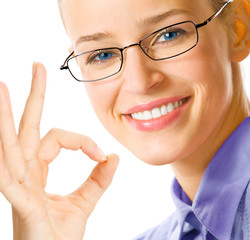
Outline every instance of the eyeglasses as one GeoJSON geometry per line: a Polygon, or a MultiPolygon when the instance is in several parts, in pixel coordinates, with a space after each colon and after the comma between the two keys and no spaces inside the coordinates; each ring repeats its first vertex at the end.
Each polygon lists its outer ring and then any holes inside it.
{"type": "Polygon", "coordinates": [[[215,13],[202,23],[196,24],[191,21],[185,21],[168,26],[158,30],[141,39],[138,43],[132,44],[123,48],[115,48],[117,47],[92,50],[75,55],[74,51],[68,56],[63,65],[61,65],[60,70],[68,70],[77,81],[84,82],[91,82],[103,80],[115,75],[121,71],[123,64],[123,51],[130,47],[139,46],[146,56],[155,61],[169,59],[178,56],[187,52],[194,48],[198,43],[199,40],[198,29],[206,25],[219,15],[227,5],[234,0],[229,0],[215,13]]]}

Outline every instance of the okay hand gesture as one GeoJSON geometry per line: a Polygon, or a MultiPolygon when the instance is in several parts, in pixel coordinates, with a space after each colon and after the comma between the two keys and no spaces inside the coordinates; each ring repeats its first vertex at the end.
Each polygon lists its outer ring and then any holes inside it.
{"type": "Polygon", "coordinates": [[[118,157],[114,154],[110,155],[106,157],[93,141],[88,137],[58,129],[51,129],[44,138],[40,140],[40,133],[39,129],[44,101],[46,82],[46,70],[42,64],[36,63],[33,67],[33,76],[31,89],[19,127],[18,135],[15,129],[8,90],[4,83],[0,83],[0,191],[12,205],[13,212],[14,234],[14,240],[81,240],[84,234],[86,223],[89,216],[100,198],[111,182],[118,163],[118,157]],[[76,150],[80,149],[90,158],[98,162],[88,179],[76,190],[66,196],[53,195],[45,192],[46,181],[48,174],[48,166],[57,156],[62,148],[76,150]]]}

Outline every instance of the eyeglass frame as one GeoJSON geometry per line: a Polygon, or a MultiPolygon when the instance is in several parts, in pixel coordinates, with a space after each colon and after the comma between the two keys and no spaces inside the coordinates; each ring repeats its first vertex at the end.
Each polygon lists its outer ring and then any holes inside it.
{"type": "Polygon", "coordinates": [[[119,73],[121,70],[123,66],[123,51],[128,48],[131,47],[136,46],[138,45],[146,56],[155,61],[157,61],[169,59],[183,54],[189,51],[195,47],[196,47],[199,41],[199,38],[198,29],[204,26],[205,26],[218,16],[230,3],[234,1],[235,0],[228,0],[220,9],[203,22],[199,24],[196,24],[192,21],[185,21],[173,24],[157,30],[143,38],[137,43],[131,44],[122,48],[115,47],[98,49],[93,50],[81,53],[76,55],[72,57],[74,53],[74,51],[71,52],[62,65],[61,64],[60,70],[69,70],[69,71],[73,78],[79,82],[94,82],[103,80],[111,77],[119,73]],[[158,32],[162,31],[163,29],[172,27],[176,25],[182,24],[184,23],[192,23],[195,27],[196,28],[197,40],[194,46],[181,53],[168,57],[165,58],[155,59],[148,55],[141,45],[141,42],[147,38],[158,32]],[[68,66],[68,62],[72,59],[84,54],[89,53],[95,51],[105,50],[107,49],[113,49],[120,50],[121,54],[121,65],[118,71],[106,77],[101,78],[93,80],[80,80],[75,77],[68,66]]]}

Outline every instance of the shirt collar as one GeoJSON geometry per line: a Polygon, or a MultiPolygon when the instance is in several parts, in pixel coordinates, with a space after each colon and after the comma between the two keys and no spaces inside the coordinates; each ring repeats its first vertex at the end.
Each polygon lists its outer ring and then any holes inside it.
{"type": "Polygon", "coordinates": [[[241,198],[248,183],[250,178],[250,117],[247,117],[230,136],[224,143],[213,158],[207,168],[204,174],[195,197],[193,205],[178,183],[176,179],[174,181],[172,187],[172,195],[177,208],[178,219],[181,221],[185,219],[187,213],[191,208],[200,222],[204,225],[209,232],[219,239],[230,239],[236,212],[241,198]]]}

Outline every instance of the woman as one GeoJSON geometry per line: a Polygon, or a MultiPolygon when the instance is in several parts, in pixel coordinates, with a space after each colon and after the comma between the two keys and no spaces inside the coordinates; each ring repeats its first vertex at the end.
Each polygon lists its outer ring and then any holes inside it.
{"type": "MultiPolygon", "coordinates": [[[[154,165],[170,164],[176,176],[172,190],[174,200],[177,206],[177,213],[157,227],[141,235],[136,239],[248,239],[249,223],[246,219],[249,213],[249,191],[247,187],[249,182],[249,118],[249,102],[244,91],[239,63],[249,55],[249,1],[220,2],[216,1],[168,1],[162,0],[156,1],[94,1],[86,0],[70,1],[66,0],[59,3],[66,30],[72,42],[71,54],[62,66],[62,69],[69,69],[74,78],[86,81],[85,86],[94,109],[98,117],[107,130],[120,142],[144,162],[154,165]],[[81,68],[81,74],[77,73],[76,62],[81,68]]],[[[110,183],[117,165],[117,155],[110,155],[106,158],[93,142],[88,138],[60,130],[52,130],[40,141],[39,126],[45,89],[45,70],[39,63],[34,66],[32,89],[20,124],[18,137],[15,132],[7,90],[1,83],[1,110],[0,131],[2,146],[0,190],[11,203],[13,207],[14,223],[14,232],[16,239],[82,239],[87,219],[101,195],[110,183]],[[76,149],[80,148],[91,158],[99,162],[87,182],[76,191],[67,197],[53,196],[44,192],[49,162],[55,158],[61,147],[76,149]]]]}

